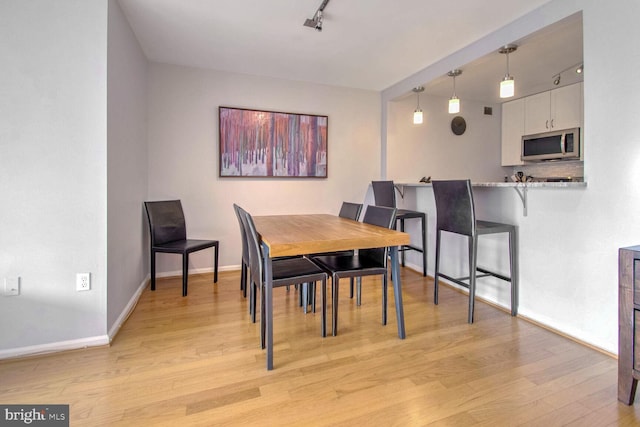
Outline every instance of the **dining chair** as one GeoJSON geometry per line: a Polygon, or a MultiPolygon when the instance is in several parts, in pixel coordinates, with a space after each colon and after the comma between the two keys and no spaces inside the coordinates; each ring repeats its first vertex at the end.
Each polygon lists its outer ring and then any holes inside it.
{"type": "Polygon", "coordinates": [[[214,283],[218,282],[218,274],[219,240],[209,240],[187,239],[186,226],[184,214],[180,200],[168,200],[166,201],[145,201],[144,204],[148,220],[150,233],[150,250],[151,290],[155,291],[156,265],[156,253],[172,253],[182,255],[183,297],[187,295],[188,277],[188,262],[190,253],[214,247],[214,283]]]}
{"type": "MultiPolygon", "coordinates": [[[[362,210],[363,204],[349,202],[343,201],[338,215],[339,217],[358,221],[362,210]]],[[[303,291],[301,294],[301,303],[304,301],[314,304],[315,300],[315,290],[312,283],[311,286],[307,287],[303,284],[303,291]],[[306,296],[307,291],[311,296],[310,298],[306,296]]],[[[325,255],[353,255],[354,250],[349,250],[345,251],[341,251],[326,253],[321,253],[311,254],[306,257],[313,258],[314,256],[325,255]]],[[[351,278],[350,285],[350,297],[353,298],[354,288],[354,283],[353,278],[351,278]]]]}
{"type": "MultiPolygon", "coordinates": [[[[241,269],[240,288],[243,292],[243,296],[247,298],[247,288],[249,288],[250,300],[251,302],[253,297],[251,294],[252,288],[247,286],[247,281],[249,265],[249,258],[247,237],[245,229],[242,223],[241,215],[243,215],[244,209],[234,203],[233,206],[239,223],[241,235],[242,247],[241,269]]],[[[303,304],[303,293],[301,290],[299,300],[301,307],[303,304]]],[[[249,303],[249,311],[253,316],[253,305],[249,303]]],[[[278,259],[295,258],[300,257],[298,256],[279,257],[278,259]]],[[[312,301],[313,307],[313,312],[315,312],[315,297],[312,301]]],[[[307,311],[307,305],[304,308],[305,314],[307,311]]]]}
{"type": "MultiPolygon", "coordinates": [[[[382,324],[387,325],[387,293],[388,283],[387,270],[388,248],[359,249],[357,254],[345,255],[321,255],[315,256],[311,259],[331,274],[332,280],[332,334],[337,336],[339,282],[340,278],[350,277],[349,278],[373,275],[382,275],[382,324]]],[[[395,223],[396,208],[368,206],[362,222],[390,229],[395,223]]]]}
{"type": "Polygon", "coordinates": [[[516,240],[516,229],[515,225],[477,220],[475,214],[475,209],[472,188],[470,180],[432,181],[437,216],[436,235],[436,247],[434,303],[438,305],[438,289],[440,277],[444,278],[469,289],[468,323],[473,323],[474,317],[474,303],[476,288],[476,279],[481,277],[492,276],[511,283],[511,315],[516,317],[518,306],[518,260],[516,240]],[[497,233],[508,233],[509,243],[510,277],[477,266],[478,236],[497,233]],[[443,231],[468,236],[468,277],[454,278],[440,272],[441,236],[443,231]]]}
{"type": "MultiPolygon", "coordinates": [[[[284,286],[322,281],[322,303],[321,326],[321,336],[326,337],[326,284],[328,276],[326,272],[306,257],[293,257],[281,259],[272,259],[272,284],[273,288],[284,286]]],[[[262,348],[265,349],[265,306],[264,289],[266,282],[263,253],[261,247],[261,243],[251,215],[247,211],[240,209],[241,217],[247,237],[249,260],[250,279],[248,283],[252,288],[250,302],[253,306],[252,313],[252,321],[255,322],[257,286],[260,288],[261,302],[261,336],[262,348]]]]}
{"type": "MultiPolygon", "coordinates": [[[[423,276],[427,276],[427,260],[426,215],[424,212],[405,209],[397,209],[396,221],[400,223],[400,231],[405,232],[405,220],[410,219],[419,219],[421,227],[421,247],[410,244],[402,246],[398,249],[401,253],[401,263],[404,268],[405,264],[405,251],[412,250],[422,253],[423,276]]],[[[396,198],[395,194],[396,188],[393,181],[372,181],[372,187],[376,206],[382,206],[396,208],[396,198]]]]}
{"type": "Polygon", "coordinates": [[[351,219],[358,222],[363,205],[362,203],[343,202],[340,210],[338,216],[344,218],[351,219]]]}
{"type": "Polygon", "coordinates": [[[247,279],[249,264],[249,257],[247,239],[246,233],[243,225],[241,217],[242,213],[241,212],[242,208],[234,203],[233,205],[236,216],[239,224],[241,236],[242,251],[241,260],[241,267],[240,288],[243,292],[243,295],[246,299],[247,293],[247,279]]]}

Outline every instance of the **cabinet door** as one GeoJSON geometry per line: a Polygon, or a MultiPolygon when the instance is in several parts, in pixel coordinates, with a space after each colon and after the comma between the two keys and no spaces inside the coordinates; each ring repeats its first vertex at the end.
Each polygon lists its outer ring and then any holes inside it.
{"type": "Polygon", "coordinates": [[[502,103],[502,133],[501,137],[502,143],[502,166],[522,165],[521,154],[521,138],[524,133],[525,114],[524,103],[524,99],[519,99],[513,101],[502,103]]]}
{"type": "Polygon", "coordinates": [[[577,127],[581,127],[582,123],[583,108],[582,97],[582,83],[567,86],[551,91],[551,124],[553,130],[562,130],[577,127]]]}
{"type": "Polygon", "coordinates": [[[551,131],[551,124],[550,111],[551,99],[550,92],[549,91],[526,97],[525,100],[525,125],[524,134],[527,135],[551,131]]]}

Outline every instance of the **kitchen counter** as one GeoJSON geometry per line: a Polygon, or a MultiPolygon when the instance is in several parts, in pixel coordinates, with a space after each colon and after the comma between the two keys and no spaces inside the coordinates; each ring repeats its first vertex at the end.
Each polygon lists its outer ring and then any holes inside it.
{"type": "MultiPolygon", "coordinates": [[[[525,183],[517,182],[472,182],[472,187],[495,187],[516,188],[520,189],[525,188],[583,188],[587,186],[587,182],[529,182],[525,183]]],[[[431,183],[395,183],[396,186],[403,187],[432,187],[431,183]]]]}
{"type": "MultiPolygon", "coordinates": [[[[528,197],[527,193],[529,189],[572,189],[587,188],[587,182],[534,182],[472,182],[472,187],[497,188],[513,188],[516,192],[522,204],[522,212],[525,217],[528,213],[528,197]]],[[[395,184],[404,199],[404,192],[406,188],[414,189],[423,188],[432,188],[432,183],[401,183],[399,182],[395,184]]]]}

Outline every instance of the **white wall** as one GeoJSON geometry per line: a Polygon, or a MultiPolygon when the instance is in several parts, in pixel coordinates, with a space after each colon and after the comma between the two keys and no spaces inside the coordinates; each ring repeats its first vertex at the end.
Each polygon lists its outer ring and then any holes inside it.
{"type": "Polygon", "coordinates": [[[54,2],[46,0],[5,0],[0,3],[0,153],[0,193],[3,199],[0,214],[0,279],[19,276],[21,280],[21,295],[0,299],[0,356],[3,350],[106,336],[106,239],[107,235],[106,158],[106,137],[107,3],[81,0],[54,2]],[[75,276],[76,272],[91,272],[92,290],[88,292],[75,292],[75,276]]]}
{"type": "MultiPolygon", "coordinates": [[[[521,313],[540,322],[613,353],[617,352],[617,265],[618,248],[637,244],[640,240],[640,224],[634,214],[640,210],[640,194],[632,185],[640,179],[640,134],[635,117],[640,109],[640,82],[633,78],[626,79],[624,85],[611,85],[611,76],[623,69],[633,69],[640,66],[640,53],[636,50],[627,50],[628,41],[638,38],[640,31],[636,21],[640,13],[640,3],[635,0],[620,0],[615,2],[556,0],[497,31],[486,38],[403,81],[383,93],[383,101],[393,99],[401,90],[410,91],[417,79],[459,66],[460,57],[467,62],[485,54],[490,47],[504,44],[522,37],[523,28],[531,32],[578,11],[583,10],[585,75],[584,80],[585,121],[584,129],[586,189],[571,190],[553,189],[530,190],[528,196],[528,216],[524,217],[518,195],[511,189],[475,189],[479,217],[501,221],[513,220],[519,227],[520,247],[521,313]]],[[[421,209],[432,213],[434,208],[431,189],[423,189],[414,203],[421,209]]],[[[478,292],[504,305],[508,305],[508,294],[490,286],[478,292]]],[[[388,150],[388,159],[399,158],[403,154],[390,154],[395,147],[383,137],[383,151],[388,150]]],[[[460,246],[460,250],[448,261],[453,264],[466,257],[466,249],[460,246]]],[[[412,177],[424,175],[424,171],[416,169],[405,174],[412,177]]],[[[388,123],[387,128],[393,129],[394,123],[388,123]]],[[[461,167],[452,163],[451,168],[461,167]]]]}
{"type": "Polygon", "coordinates": [[[501,111],[499,105],[485,104],[467,100],[461,101],[461,112],[457,114],[448,114],[448,99],[421,94],[420,105],[424,112],[424,124],[414,125],[412,119],[416,104],[415,95],[388,104],[387,163],[387,178],[399,182],[411,182],[416,183],[424,176],[434,179],[444,179],[469,178],[475,181],[495,181],[503,179],[505,170],[500,166],[501,154],[501,111]],[[451,119],[456,116],[463,116],[468,127],[463,135],[455,135],[451,130],[451,119]],[[493,107],[493,115],[484,115],[484,106],[493,107]]]}
{"type": "MultiPolygon", "coordinates": [[[[370,180],[377,178],[380,161],[380,98],[377,92],[359,90],[158,64],[151,64],[149,82],[149,200],[176,198],[182,199],[189,236],[195,238],[212,238],[220,240],[220,266],[225,267],[239,267],[241,254],[240,235],[232,204],[237,203],[253,214],[304,213],[337,213],[343,200],[362,202],[370,180]],[[328,115],[328,179],[218,178],[218,106],[228,106],[279,111],[328,115]]],[[[190,268],[212,270],[212,251],[201,251],[190,256],[190,268]]],[[[158,254],[158,272],[176,272],[180,270],[180,257],[158,254]]]]}
{"type": "Polygon", "coordinates": [[[148,275],[148,242],[145,238],[147,226],[142,203],[147,195],[147,73],[148,63],[116,0],[109,0],[108,35],[108,85],[107,102],[108,134],[107,171],[108,175],[107,208],[108,231],[107,252],[108,281],[107,296],[107,326],[109,330],[119,325],[123,319],[117,320],[122,315],[126,315],[125,309],[148,275]]]}

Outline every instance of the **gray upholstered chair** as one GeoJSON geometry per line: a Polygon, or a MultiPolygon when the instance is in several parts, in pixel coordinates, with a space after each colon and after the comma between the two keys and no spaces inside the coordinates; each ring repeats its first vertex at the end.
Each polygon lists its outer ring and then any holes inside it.
{"type": "MultiPolygon", "coordinates": [[[[332,326],[333,336],[337,335],[338,308],[339,278],[349,278],[373,275],[383,275],[382,295],[383,325],[387,324],[387,291],[388,285],[387,270],[388,248],[360,249],[357,254],[339,255],[322,255],[314,256],[312,260],[332,275],[332,326]]],[[[363,219],[364,223],[390,228],[394,225],[396,209],[384,207],[368,206],[363,219]]]]}
{"type": "Polygon", "coordinates": [[[468,323],[473,323],[474,315],[474,303],[477,277],[492,276],[511,283],[511,316],[517,315],[518,303],[518,263],[516,235],[516,227],[508,224],[477,220],[475,216],[475,212],[472,188],[470,180],[452,180],[448,181],[432,181],[437,213],[436,238],[436,251],[434,303],[438,305],[438,288],[440,276],[469,289],[468,323]],[[509,241],[510,277],[477,266],[478,236],[496,233],[508,233],[509,241]],[[459,278],[454,278],[440,272],[441,236],[443,231],[468,236],[468,249],[469,277],[459,278]]]}
{"type": "Polygon", "coordinates": [[[151,285],[151,291],[155,290],[156,266],[156,253],[173,253],[182,255],[183,296],[187,296],[188,276],[188,262],[190,253],[213,247],[214,251],[214,284],[218,280],[218,264],[219,240],[205,240],[187,239],[185,218],[180,200],[170,200],[168,201],[148,201],[144,203],[150,229],[151,285]]]}
{"type": "MultiPolygon", "coordinates": [[[[325,271],[306,257],[292,257],[290,258],[276,259],[272,260],[272,287],[277,287],[322,281],[323,296],[322,301],[322,310],[321,331],[322,337],[326,336],[326,282],[328,277],[325,271]]],[[[243,209],[239,208],[240,217],[247,237],[249,260],[250,278],[248,285],[253,288],[250,292],[253,317],[251,321],[255,322],[257,287],[260,287],[261,303],[261,334],[262,348],[265,349],[265,307],[264,288],[266,281],[263,255],[259,238],[251,215],[243,209]]]]}
{"type": "MultiPolygon", "coordinates": [[[[397,209],[396,221],[400,223],[400,231],[405,231],[405,220],[410,219],[419,219],[421,223],[421,247],[409,244],[398,248],[401,254],[401,264],[405,267],[405,251],[412,250],[422,253],[423,276],[427,276],[427,250],[426,227],[426,215],[424,212],[405,209],[397,209]]],[[[372,187],[376,206],[382,206],[396,208],[395,186],[393,181],[372,181],[372,187]]]]}

